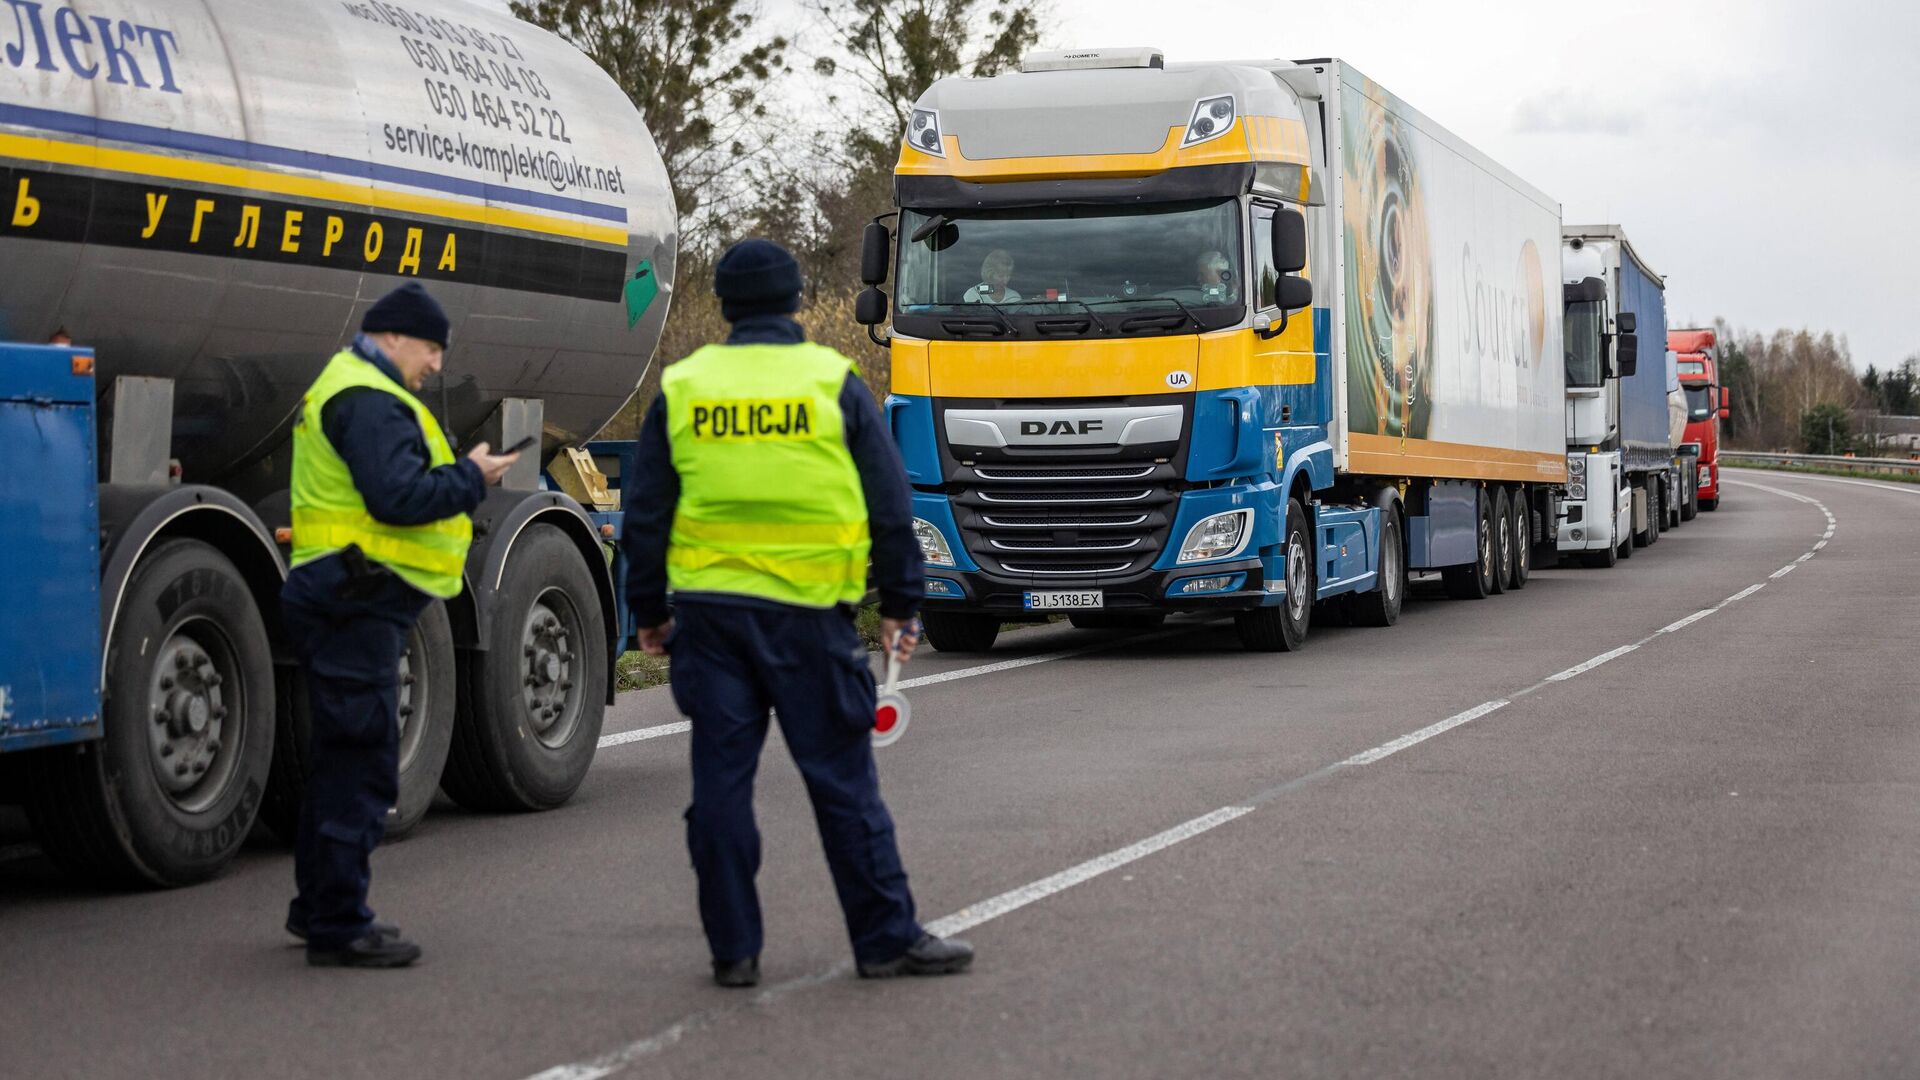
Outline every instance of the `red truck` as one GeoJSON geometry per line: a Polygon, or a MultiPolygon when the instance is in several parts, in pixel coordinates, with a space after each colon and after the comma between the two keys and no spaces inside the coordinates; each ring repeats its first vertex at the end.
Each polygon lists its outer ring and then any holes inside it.
{"type": "Polygon", "coordinates": [[[1720,465],[1718,461],[1719,421],[1729,416],[1729,391],[1719,383],[1714,351],[1718,344],[1713,329],[1675,329],[1668,332],[1667,348],[1677,354],[1678,376],[1686,398],[1688,416],[1683,441],[1698,445],[1697,478],[1697,500],[1700,510],[1717,510],[1720,496],[1720,465]]]}

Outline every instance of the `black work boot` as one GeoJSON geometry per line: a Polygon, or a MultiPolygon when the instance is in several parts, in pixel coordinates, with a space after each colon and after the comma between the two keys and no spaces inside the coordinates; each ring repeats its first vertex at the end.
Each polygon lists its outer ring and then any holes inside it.
{"type": "MultiPolygon", "coordinates": [[[[389,938],[398,938],[401,930],[395,925],[375,920],[369,924],[367,932],[389,938]]],[[[308,941],[308,928],[302,923],[298,923],[290,916],[285,926],[288,933],[302,942],[308,941]]]]}
{"type": "Polygon", "coordinates": [[[308,946],[307,959],[310,966],[324,967],[395,968],[409,966],[423,954],[420,947],[397,936],[387,936],[371,930],[361,937],[343,946],[327,948],[308,946]]]}
{"type": "Polygon", "coordinates": [[[719,986],[730,988],[748,988],[756,986],[759,981],[759,968],[757,956],[752,956],[737,961],[725,962],[717,960],[713,961],[713,979],[719,986]]]}
{"type": "Polygon", "coordinates": [[[971,964],[974,954],[972,947],[963,941],[956,939],[943,939],[930,934],[924,934],[906,952],[893,960],[877,963],[859,963],[858,972],[862,978],[884,978],[902,975],[942,975],[962,972],[971,964]]]}

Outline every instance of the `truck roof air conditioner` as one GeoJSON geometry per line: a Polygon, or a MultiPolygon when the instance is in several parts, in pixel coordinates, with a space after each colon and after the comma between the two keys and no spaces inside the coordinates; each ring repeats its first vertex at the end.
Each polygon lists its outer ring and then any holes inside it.
{"type": "Polygon", "coordinates": [[[1024,57],[1020,69],[1024,73],[1073,70],[1138,68],[1164,69],[1165,63],[1163,50],[1151,47],[1125,47],[1121,48],[1096,48],[1033,52],[1024,57]]]}

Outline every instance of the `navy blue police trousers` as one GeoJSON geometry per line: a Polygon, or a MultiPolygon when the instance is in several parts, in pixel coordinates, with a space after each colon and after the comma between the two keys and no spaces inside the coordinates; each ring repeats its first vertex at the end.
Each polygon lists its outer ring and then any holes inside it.
{"type": "Polygon", "coordinates": [[[807,790],[855,956],[862,963],[890,962],[922,936],[897,848],[893,821],[881,798],[870,740],[877,689],[850,612],[779,606],[748,606],[683,598],[676,604],[674,632],[669,643],[672,693],[681,712],[691,720],[692,802],[685,814],[689,850],[698,879],[699,910],[714,960],[731,963],[761,953],[764,933],[755,882],[762,852],[752,806],[753,784],[772,709],[807,790]]]}
{"type": "Polygon", "coordinates": [[[338,555],[295,567],[282,590],[282,610],[287,636],[305,674],[311,715],[305,793],[294,843],[297,894],[289,909],[289,926],[306,928],[310,947],[338,948],[364,935],[374,916],[367,904],[371,854],[384,835],[386,813],[398,798],[398,666],[412,628],[430,598],[390,573],[352,583],[338,555]]]}

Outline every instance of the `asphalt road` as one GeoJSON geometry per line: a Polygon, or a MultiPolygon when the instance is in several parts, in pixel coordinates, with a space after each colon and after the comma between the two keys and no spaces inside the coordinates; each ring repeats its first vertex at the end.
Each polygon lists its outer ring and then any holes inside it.
{"type": "Polygon", "coordinates": [[[1301,655],[1247,655],[1224,623],[1179,624],[1147,637],[1044,627],[1008,635],[990,659],[929,654],[909,674],[961,676],[914,687],[914,727],[880,764],[924,920],[966,929],[978,966],[959,978],[866,983],[855,978],[798,776],[775,740],[759,784],[768,943],[759,993],[712,987],[682,837],[686,741],[664,689],[628,695],[610,716],[606,746],[576,800],[548,815],[496,817],[439,809],[416,835],[377,854],[375,906],[425,944],[427,960],[408,972],[311,971],[279,929],[291,878],[286,855],[262,842],[216,883],[171,893],[100,895],[74,889],[0,827],[0,1077],[861,1077],[1219,1077],[1920,1077],[1920,488],[1743,472],[1722,505],[1612,570],[1542,570],[1525,592],[1466,604],[1420,587],[1397,628],[1319,628],[1301,655]]]}

